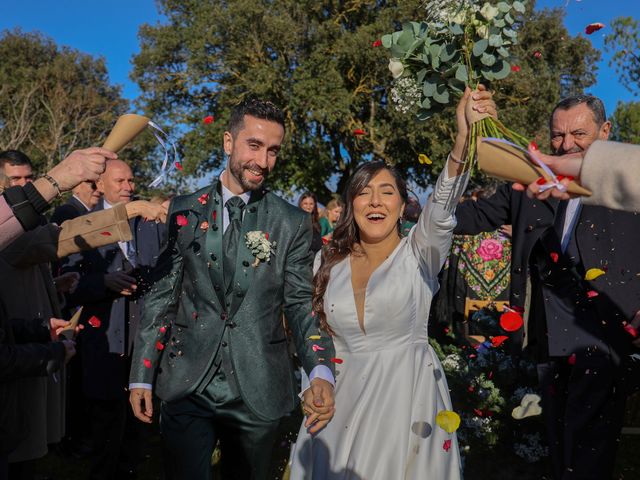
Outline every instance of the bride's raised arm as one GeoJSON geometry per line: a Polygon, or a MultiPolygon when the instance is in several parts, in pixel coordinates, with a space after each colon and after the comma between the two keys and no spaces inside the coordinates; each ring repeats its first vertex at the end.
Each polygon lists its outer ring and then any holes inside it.
{"type": "Polygon", "coordinates": [[[411,231],[409,240],[414,254],[420,263],[423,273],[429,278],[435,278],[441,269],[444,262],[449,253],[453,231],[456,224],[454,213],[460,198],[466,188],[469,176],[465,169],[467,155],[466,148],[466,141],[471,123],[487,115],[496,116],[495,104],[492,99],[492,94],[481,84],[477,91],[472,92],[467,88],[457,107],[456,112],[458,129],[455,144],[437,181],[434,190],[426,203],[415,228],[411,231]]]}

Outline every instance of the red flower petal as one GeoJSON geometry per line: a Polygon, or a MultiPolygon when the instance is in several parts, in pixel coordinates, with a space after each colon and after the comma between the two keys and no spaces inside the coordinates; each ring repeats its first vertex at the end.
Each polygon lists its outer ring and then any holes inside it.
{"type": "Polygon", "coordinates": [[[514,65],[511,67],[511,71],[514,72],[520,72],[521,68],[519,65],[514,65]]]}
{"type": "Polygon", "coordinates": [[[214,121],[214,117],[211,115],[207,115],[209,116],[204,117],[203,122],[205,124],[210,124],[214,121]]]}
{"type": "Polygon", "coordinates": [[[180,162],[175,162],[175,166],[178,170],[183,171],[183,168],[180,162]]]}
{"type": "Polygon", "coordinates": [[[185,215],[179,214],[178,216],[177,214],[176,221],[177,225],[181,226],[185,226],[189,223],[185,215]]]}
{"type": "Polygon", "coordinates": [[[217,212],[215,209],[212,214],[212,217],[215,224],[217,216],[217,212]]]}
{"type": "Polygon", "coordinates": [[[491,342],[493,346],[494,347],[498,347],[502,345],[508,338],[509,337],[501,335],[499,336],[495,336],[491,338],[491,342]]]}
{"type": "Polygon", "coordinates": [[[267,232],[265,232],[265,239],[268,240],[269,238],[269,233],[267,232]]]}
{"type": "Polygon", "coordinates": [[[631,337],[636,338],[638,335],[637,329],[632,326],[633,325],[628,324],[624,324],[624,329],[631,337]]]}
{"type": "Polygon", "coordinates": [[[111,233],[107,231],[104,231],[100,233],[100,235],[105,236],[109,236],[113,235],[111,233]]]}
{"type": "Polygon", "coordinates": [[[152,364],[150,360],[146,358],[143,361],[145,368],[151,368],[152,364]]]}
{"type": "Polygon", "coordinates": [[[469,386],[467,390],[471,393],[474,392],[474,388],[473,386],[469,386]]]}
{"type": "Polygon", "coordinates": [[[472,410],[474,411],[474,412],[477,416],[482,417],[483,417],[483,413],[482,410],[476,408],[472,410]]]}
{"type": "Polygon", "coordinates": [[[203,194],[198,198],[199,204],[200,202],[203,206],[204,205],[207,203],[209,196],[209,194],[203,194]]]}
{"type": "Polygon", "coordinates": [[[95,316],[91,316],[93,317],[90,317],[87,323],[92,327],[95,328],[99,328],[101,325],[101,320],[95,316]]]}
{"type": "Polygon", "coordinates": [[[361,136],[366,135],[366,132],[362,129],[354,129],[353,131],[353,135],[357,136],[361,136]]]}
{"type": "Polygon", "coordinates": [[[451,447],[451,443],[452,443],[450,439],[448,439],[444,441],[443,446],[444,451],[447,452],[449,451],[451,447]]]}
{"type": "Polygon", "coordinates": [[[501,315],[500,320],[500,325],[504,330],[509,332],[516,331],[522,327],[523,321],[522,317],[519,313],[513,312],[506,312],[501,315]]]}
{"type": "Polygon", "coordinates": [[[537,59],[543,58],[542,57],[542,53],[539,51],[535,51],[533,54],[533,56],[537,59]]]}
{"type": "Polygon", "coordinates": [[[194,320],[198,318],[198,314],[197,312],[193,312],[192,315],[192,317],[194,320]]]}
{"type": "Polygon", "coordinates": [[[382,46],[382,42],[381,39],[377,39],[372,43],[372,47],[374,47],[374,48],[382,46]]]}
{"type": "Polygon", "coordinates": [[[540,149],[535,141],[531,141],[529,145],[529,149],[536,150],[540,149]]]}
{"type": "Polygon", "coordinates": [[[570,355],[567,360],[570,365],[575,365],[576,361],[576,355],[575,353],[571,355],[570,355]]]}
{"type": "Polygon", "coordinates": [[[444,333],[447,334],[451,331],[450,330],[449,327],[444,327],[444,333]]]}
{"type": "Polygon", "coordinates": [[[343,360],[339,358],[334,357],[329,360],[332,362],[338,364],[342,364],[343,362],[343,360]]]}
{"type": "Polygon", "coordinates": [[[597,22],[599,23],[592,23],[586,26],[585,29],[585,34],[590,35],[595,32],[605,27],[606,26],[602,23],[597,22]]]}
{"type": "Polygon", "coordinates": [[[551,252],[550,255],[551,258],[554,263],[557,263],[559,258],[559,254],[555,252],[551,252]]]}
{"type": "Polygon", "coordinates": [[[205,232],[209,227],[209,225],[207,221],[203,221],[200,225],[200,229],[204,230],[205,232]]]}
{"type": "Polygon", "coordinates": [[[166,328],[167,327],[163,326],[161,327],[160,327],[159,331],[161,332],[159,333],[164,333],[166,332],[166,328]]]}
{"type": "Polygon", "coordinates": [[[594,298],[598,296],[599,295],[597,291],[591,290],[589,292],[588,290],[586,294],[588,298],[594,298]]]}
{"type": "Polygon", "coordinates": [[[162,342],[158,341],[156,343],[156,349],[160,351],[164,350],[165,346],[162,342]]]}

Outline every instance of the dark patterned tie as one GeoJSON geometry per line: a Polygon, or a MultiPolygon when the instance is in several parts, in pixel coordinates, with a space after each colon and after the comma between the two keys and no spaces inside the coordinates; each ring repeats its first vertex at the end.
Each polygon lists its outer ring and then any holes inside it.
{"type": "Polygon", "coordinates": [[[240,197],[234,196],[225,203],[229,217],[229,224],[223,236],[223,255],[224,259],[223,266],[223,272],[225,292],[228,292],[230,286],[233,278],[237,252],[238,243],[242,224],[242,213],[245,203],[240,197]]]}

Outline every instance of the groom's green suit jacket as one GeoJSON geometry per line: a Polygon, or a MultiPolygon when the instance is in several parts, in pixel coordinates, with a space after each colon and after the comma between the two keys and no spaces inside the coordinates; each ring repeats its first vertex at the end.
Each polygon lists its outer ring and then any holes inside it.
{"type": "Polygon", "coordinates": [[[299,358],[308,374],[316,365],[326,365],[333,371],[334,348],[330,339],[324,332],[320,340],[308,338],[319,334],[318,322],[311,309],[312,261],[310,250],[312,231],[309,215],[265,190],[254,191],[245,208],[232,285],[225,293],[223,284],[223,223],[224,207],[219,183],[218,179],[212,185],[192,194],[176,197],[171,204],[168,217],[169,239],[152,276],[153,284],[145,298],[142,322],[134,346],[130,382],[152,384],[158,397],[166,401],[177,400],[205,387],[214,371],[214,358],[222,359],[226,374],[234,376],[242,399],[251,410],[263,420],[276,420],[296,407],[298,399],[282,318],[284,312],[299,358]],[[245,234],[252,231],[262,231],[276,246],[269,262],[261,262],[254,267],[256,259],[246,245],[245,234]]]}

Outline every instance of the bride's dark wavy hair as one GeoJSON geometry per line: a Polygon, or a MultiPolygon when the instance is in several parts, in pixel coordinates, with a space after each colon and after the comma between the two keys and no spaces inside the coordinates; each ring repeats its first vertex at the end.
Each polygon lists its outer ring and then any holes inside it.
{"type": "MultiPolygon", "coordinates": [[[[370,182],[373,177],[383,170],[388,170],[394,178],[400,196],[406,205],[408,198],[408,193],[405,181],[398,169],[381,161],[372,161],[360,165],[354,172],[347,185],[343,198],[345,207],[334,229],[331,242],[323,248],[321,255],[321,265],[314,277],[313,284],[313,297],[312,302],[313,310],[319,317],[321,328],[330,334],[334,334],[327,322],[324,307],[324,296],[330,276],[331,269],[337,264],[352,253],[354,248],[360,241],[360,232],[354,217],[353,200],[370,182]]],[[[400,223],[397,231],[400,233],[400,223]]]]}

